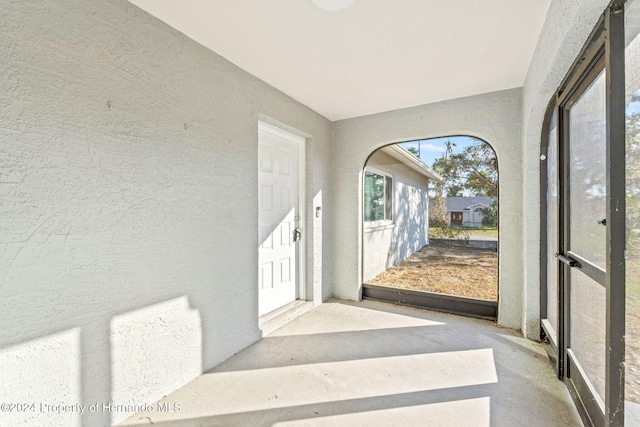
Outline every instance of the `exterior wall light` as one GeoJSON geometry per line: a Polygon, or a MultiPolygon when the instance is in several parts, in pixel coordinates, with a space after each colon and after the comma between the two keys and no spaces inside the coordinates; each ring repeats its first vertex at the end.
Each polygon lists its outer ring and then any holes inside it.
{"type": "Polygon", "coordinates": [[[352,6],[357,0],[310,0],[313,5],[320,9],[325,11],[336,12],[346,9],[352,6]]]}

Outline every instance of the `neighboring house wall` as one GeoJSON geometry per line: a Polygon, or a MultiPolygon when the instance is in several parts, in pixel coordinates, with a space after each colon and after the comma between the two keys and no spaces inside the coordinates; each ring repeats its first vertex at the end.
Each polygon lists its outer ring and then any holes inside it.
{"type": "Polygon", "coordinates": [[[463,225],[469,227],[482,227],[482,219],[484,218],[483,209],[489,207],[482,205],[471,205],[468,210],[463,212],[464,215],[463,220],[463,225]]]}
{"type": "MultiPolygon", "coordinates": [[[[470,196],[468,197],[447,197],[445,201],[449,223],[455,225],[452,221],[452,212],[463,218],[459,225],[467,227],[482,227],[482,219],[484,216],[481,209],[488,207],[492,202],[498,200],[483,196],[470,196]]],[[[433,197],[429,201],[430,207],[433,203],[433,197]]]]}
{"type": "MultiPolygon", "coordinates": [[[[330,146],[332,123],[124,0],[61,1],[4,3],[0,17],[0,88],[0,194],[0,318],[0,402],[143,404],[155,401],[259,339],[257,286],[258,276],[258,120],[286,123],[291,131],[307,138],[307,218],[302,237],[307,249],[307,297],[317,303],[332,296],[329,251],[323,251],[331,235],[330,146]]],[[[126,412],[57,413],[30,413],[30,426],[69,425],[104,426],[128,416],[126,412]]],[[[0,425],[16,425],[14,414],[2,413],[0,425]]]]}
{"type": "MultiPolygon", "coordinates": [[[[520,211],[512,214],[522,215],[523,230],[517,231],[523,235],[525,244],[522,251],[524,288],[522,304],[524,308],[521,327],[526,337],[533,339],[539,338],[540,298],[540,178],[541,153],[540,148],[544,115],[549,102],[575,60],[599,18],[608,4],[609,0],[553,0],[551,4],[525,80],[523,91],[523,132],[519,139],[522,145],[523,159],[520,176],[523,181],[523,204],[520,211]]],[[[502,215],[501,211],[500,226],[503,231],[502,215]]],[[[505,234],[500,233],[501,244],[505,234]]],[[[505,194],[501,190],[500,199],[505,194]]],[[[501,171],[500,180],[504,179],[501,171]]]]}
{"type": "Polygon", "coordinates": [[[369,160],[367,165],[381,171],[391,174],[393,178],[393,212],[391,224],[372,225],[365,221],[364,228],[364,235],[363,280],[367,281],[416,252],[422,247],[428,243],[428,179],[382,151],[378,151],[369,160]]]}

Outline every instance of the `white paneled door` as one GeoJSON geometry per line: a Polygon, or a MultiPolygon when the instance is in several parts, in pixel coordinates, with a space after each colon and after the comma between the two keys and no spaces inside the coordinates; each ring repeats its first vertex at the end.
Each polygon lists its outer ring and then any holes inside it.
{"type": "Polygon", "coordinates": [[[260,124],[259,131],[259,279],[258,287],[259,297],[259,315],[263,315],[279,308],[299,298],[299,249],[302,236],[301,232],[299,155],[303,149],[303,139],[267,125],[260,124]]]}

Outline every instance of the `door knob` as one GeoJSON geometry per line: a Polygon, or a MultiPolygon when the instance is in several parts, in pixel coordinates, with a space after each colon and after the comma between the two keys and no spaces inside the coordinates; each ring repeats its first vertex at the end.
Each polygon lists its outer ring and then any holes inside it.
{"type": "Polygon", "coordinates": [[[301,229],[298,227],[294,229],[293,236],[293,241],[296,242],[300,240],[301,240],[301,229]]]}

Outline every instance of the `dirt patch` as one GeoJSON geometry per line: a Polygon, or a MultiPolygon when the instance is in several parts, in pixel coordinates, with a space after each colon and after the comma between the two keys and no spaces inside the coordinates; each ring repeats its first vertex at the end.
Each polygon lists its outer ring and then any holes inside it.
{"type": "Polygon", "coordinates": [[[490,300],[497,300],[498,268],[498,256],[496,250],[466,247],[459,247],[436,244],[429,244],[413,255],[382,273],[367,283],[382,286],[425,291],[490,300]]]}
{"type": "MultiPolygon", "coordinates": [[[[493,300],[497,300],[498,259],[497,252],[487,249],[447,246],[436,244],[431,244],[405,260],[379,275],[367,283],[383,286],[426,291],[493,300]]],[[[640,404],[640,256],[627,260],[626,352],[626,392],[625,399],[640,404]]]]}

